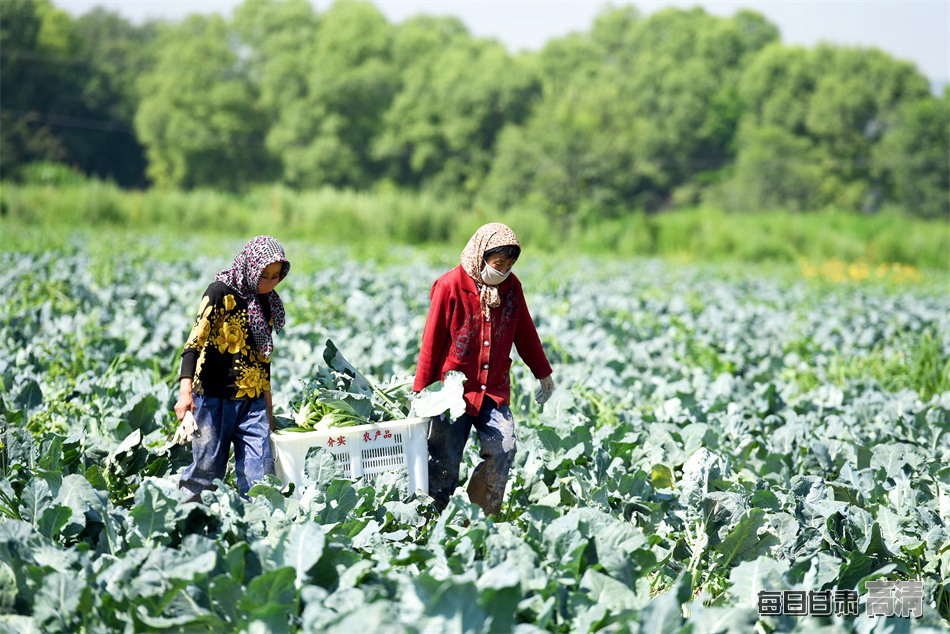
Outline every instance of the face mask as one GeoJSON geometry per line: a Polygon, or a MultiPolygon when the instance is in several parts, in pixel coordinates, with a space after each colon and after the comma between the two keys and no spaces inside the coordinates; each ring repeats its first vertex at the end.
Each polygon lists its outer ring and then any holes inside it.
{"type": "Polygon", "coordinates": [[[493,286],[500,284],[509,276],[510,270],[503,274],[486,263],[481,272],[481,277],[484,283],[493,286]]]}

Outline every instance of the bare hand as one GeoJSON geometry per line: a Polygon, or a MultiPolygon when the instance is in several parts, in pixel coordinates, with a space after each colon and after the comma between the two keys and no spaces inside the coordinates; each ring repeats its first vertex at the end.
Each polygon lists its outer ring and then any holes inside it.
{"type": "Polygon", "coordinates": [[[191,380],[182,378],[179,398],[174,408],[177,419],[181,422],[187,412],[194,412],[195,406],[192,393],[191,380]]]}

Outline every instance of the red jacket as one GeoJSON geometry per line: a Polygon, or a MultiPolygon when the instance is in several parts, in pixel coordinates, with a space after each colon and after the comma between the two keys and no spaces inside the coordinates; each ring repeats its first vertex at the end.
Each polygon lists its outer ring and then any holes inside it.
{"type": "Polygon", "coordinates": [[[479,293],[473,279],[459,266],[442,275],[433,285],[430,294],[431,304],[424,330],[413,389],[418,391],[443,378],[449,370],[462,371],[468,379],[464,385],[468,414],[477,415],[486,394],[500,406],[510,403],[510,385],[509,372],[512,361],[510,355],[513,343],[536,378],[544,378],[552,373],[524,299],[521,283],[513,273],[499,285],[500,305],[490,309],[490,318],[485,318],[481,310],[479,293]]]}

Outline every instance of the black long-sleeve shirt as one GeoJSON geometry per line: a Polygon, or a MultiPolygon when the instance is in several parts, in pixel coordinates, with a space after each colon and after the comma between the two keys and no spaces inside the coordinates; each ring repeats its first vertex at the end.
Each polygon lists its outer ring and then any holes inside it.
{"type": "MultiPolygon", "coordinates": [[[[180,373],[181,378],[194,378],[193,393],[213,397],[236,399],[256,399],[265,391],[270,391],[270,363],[259,351],[250,330],[247,315],[247,302],[224,283],[215,281],[208,288],[202,298],[195,324],[184,347],[180,373]]],[[[262,295],[260,303],[265,321],[272,324],[270,302],[262,295]]]]}

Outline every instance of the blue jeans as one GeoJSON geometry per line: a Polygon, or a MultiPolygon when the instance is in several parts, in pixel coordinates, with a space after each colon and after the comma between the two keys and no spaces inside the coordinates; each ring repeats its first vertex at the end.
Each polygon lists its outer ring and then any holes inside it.
{"type": "Polygon", "coordinates": [[[269,439],[270,429],[266,399],[262,396],[254,400],[238,400],[195,395],[195,417],[198,429],[192,441],[194,461],[181,475],[179,487],[197,495],[203,490],[214,488],[213,480],[217,478],[224,479],[232,442],[235,450],[236,481],[241,495],[245,497],[253,482],[262,479],[265,474],[275,474],[274,463],[269,439]]]}
{"type": "Polygon", "coordinates": [[[486,397],[478,416],[464,414],[453,423],[449,422],[445,416],[433,419],[428,442],[429,456],[429,493],[440,513],[445,507],[458,485],[460,464],[465,446],[472,428],[476,430],[478,436],[482,461],[473,471],[467,489],[470,500],[479,505],[486,515],[496,515],[500,512],[509,473],[516,451],[513,416],[508,406],[497,407],[493,400],[486,397]]]}

